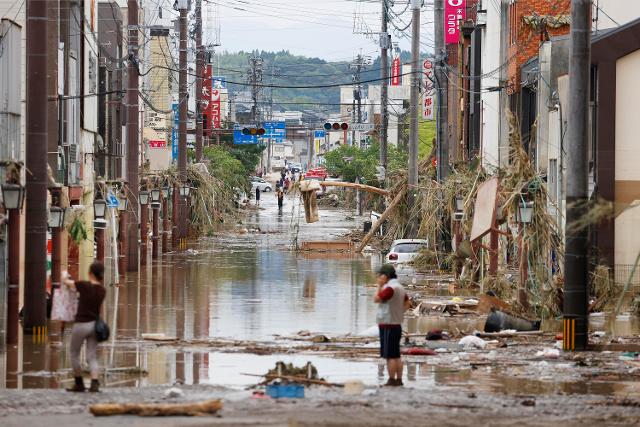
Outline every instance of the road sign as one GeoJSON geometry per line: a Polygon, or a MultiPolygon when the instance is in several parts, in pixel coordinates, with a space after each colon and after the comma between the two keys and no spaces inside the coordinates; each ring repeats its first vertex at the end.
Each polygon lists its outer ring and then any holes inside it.
{"type": "Polygon", "coordinates": [[[375,127],[374,124],[351,124],[349,127],[350,130],[366,132],[373,131],[375,127]]]}
{"type": "Polygon", "coordinates": [[[109,191],[107,194],[106,201],[108,207],[111,208],[118,208],[119,204],[119,202],[117,198],[113,192],[109,191]]]}
{"type": "Polygon", "coordinates": [[[269,139],[278,144],[284,143],[286,136],[286,121],[273,121],[271,122],[264,122],[262,127],[265,129],[265,133],[262,137],[263,141],[265,142],[269,139]]]}

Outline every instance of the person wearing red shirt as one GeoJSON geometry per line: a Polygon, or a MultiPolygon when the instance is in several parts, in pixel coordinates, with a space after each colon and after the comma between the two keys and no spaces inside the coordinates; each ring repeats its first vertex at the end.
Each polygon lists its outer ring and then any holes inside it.
{"type": "Polygon", "coordinates": [[[386,386],[402,386],[403,365],[400,353],[400,342],[402,334],[402,324],[404,316],[404,312],[410,303],[407,295],[403,287],[397,279],[395,268],[389,264],[385,264],[378,271],[377,281],[378,287],[374,302],[378,304],[378,311],[376,319],[378,324],[380,337],[380,357],[386,359],[389,378],[386,386]]]}

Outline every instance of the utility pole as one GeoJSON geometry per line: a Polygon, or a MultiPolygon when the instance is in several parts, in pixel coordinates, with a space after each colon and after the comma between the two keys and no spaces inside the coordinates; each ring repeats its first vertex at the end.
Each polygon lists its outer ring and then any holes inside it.
{"type": "MultiPolygon", "coordinates": [[[[263,74],[262,69],[263,63],[263,59],[256,56],[249,57],[248,83],[251,85],[252,103],[251,116],[252,125],[258,125],[261,119],[261,117],[258,105],[261,89],[261,84],[263,80],[263,74]]],[[[271,147],[270,140],[267,141],[267,173],[271,172],[271,147]]]]}
{"type": "MultiPolygon", "coordinates": [[[[186,183],[187,173],[187,123],[188,119],[187,115],[188,105],[187,80],[187,34],[188,30],[187,21],[188,4],[187,0],[178,0],[178,6],[180,15],[179,20],[179,118],[178,162],[178,176],[179,180],[178,185],[181,186],[186,183]]],[[[185,198],[180,196],[180,188],[174,189],[174,197],[177,197],[177,201],[178,212],[174,213],[174,228],[177,221],[177,231],[180,247],[183,247],[186,236],[186,223],[188,220],[187,207],[185,198]]]]}
{"type": "Polygon", "coordinates": [[[444,30],[444,0],[434,0],[435,51],[435,76],[437,91],[437,130],[436,134],[437,156],[437,178],[440,183],[448,176],[448,165],[449,163],[447,126],[448,116],[448,98],[446,72],[444,65],[446,57],[444,30]]]}
{"type": "Polygon", "coordinates": [[[382,15],[380,39],[381,55],[381,110],[380,139],[380,164],[386,171],[388,160],[388,152],[387,148],[388,142],[388,85],[389,73],[388,50],[390,46],[390,37],[388,33],[388,0],[382,0],[382,15]]]}
{"type": "Polygon", "coordinates": [[[130,272],[138,271],[139,249],[139,229],[138,225],[139,167],[138,163],[139,153],[139,93],[138,58],[138,2],[134,0],[128,0],[127,12],[128,18],[128,54],[129,58],[127,72],[128,81],[126,94],[127,100],[127,120],[126,124],[127,138],[127,184],[128,210],[125,216],[123,216],[126,232],[125,238],[127,239],[126,269],[130,272]]]}
{"type": "Polygon", "coordinates": [[[567,181],[566,210],[567,226],[565,230],[566,242],[563,328],[564,332],[563,350],[586,350],[588,342],[588,229],[584,227],[571,227],[586,215],[588,199],[589,127],[588,119],[590,95],[591,4],[591,0],[572,0],[571,19],[571,40],[569,64],[570,96],[568,118],[569,126],[567,134],[567,181]]]}
{"type": "MultiPolygon", "coordinates": [[[[410,126],[409,145],[408,168],[408,185],[407,200],[409,212],[414,208],[416,201],[416,194],[418,183],[418,146],[419,142],[418,133],[418,115],[420,102],[419,97],[419,92],[421,83],[420,58],[420,9],[422,4],[422,0],[411,0],[412,12],[412,59],[411,63],[412,75],[410,94],[410,126]]],[[[410,237],[414,238],[417,231],[414,223],[409,225],[409,229],[410,237]]]]}
{"type": "MultiPolygon", "coordinates": [[[[46,273],[47,217],[47,172],[48,152],[47,147],[48,103],[47,80],[47,2],[43,0],[27,0],[26,7],[26,154],[26,212],[25,247],[27,252],[24,257],[25,280],[24,293],[24,330],[28,333],[41,333],[46,330],[46,273]]],[[[17,212],[12,212],[11,216],[17,215],[17,212]]]]}
{"type": "Polygon", "coordinates": [[[203,150],[203,114],[202,110],[204,65],[204,58],[205,54],[203,45],[202,44],[202,0],[196,0],[195,10],[196,26],[195,31],[196,53],[196,128],[195,151],[195,157],[196,161],[201,161],[203,150]]]}
{"type": "MultiPolygon", "coordinates": [[[[354,62],[350,63],[350,68],[355,70],[352,76],[354,85],[353,94],[353,121],[359,124],[362,123],[362,92],[361,73],[365,65],[366,58],[359,54],[358,54],[354,62]]],[[[355,144],[356,138],[356,131],[352,130],[352,144],[355,144]]],[[[361,149],[363,144],[358,144],[361,149]]]]}

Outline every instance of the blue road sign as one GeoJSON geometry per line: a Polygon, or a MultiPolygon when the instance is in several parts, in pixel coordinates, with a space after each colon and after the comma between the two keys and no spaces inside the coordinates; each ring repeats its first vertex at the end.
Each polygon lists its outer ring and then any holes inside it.
{"type": "Polygon", "coordinates": [[[323,130],[315,130],[314,135],[314,139],[324,139],[326,134],[327,133],[323,130]]]}
{"type": "Polygon", "coordinates": [[[119,202],[117,198],[113,192],[112,191],[108,191],[106,199],[107,206],[110,208],[116,208],[119,206],[119,202]]]}
{"type": "Polygon", "coordinates": [[[215,89],[225,89],[227,86],[226,77],[224,76],[212,76],[212,87],[215,89]]]}
{"type": "Polygon", "coordinates": [[[262,126],[265,130],[265,134],[260,138],[265,142],[269,139],[278,144],[284,143],[284,141],[286,138],[286,123],[283,121],[276,121],[274,122],[264,122],[263,126],[262,126]]]}

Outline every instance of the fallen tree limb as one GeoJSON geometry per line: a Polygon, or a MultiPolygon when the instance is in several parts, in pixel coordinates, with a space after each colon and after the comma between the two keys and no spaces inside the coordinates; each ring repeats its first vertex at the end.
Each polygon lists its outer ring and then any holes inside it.
{"type": "Polygon", "coordinates": [[[371,239],[379,229],[387,218],[393,211],[398,204],[402,201],[404,196],[406,192],[406,188],[403,188],[395,197],[384,212],[372,227],[371,229],[364,238],[356,250],[356,253],[361,253],[371,239]]]}
{"type": "Polygon", "coordinates": [[[146,416],[193,416],[212,415],[217,413],[222,407],[222,402],[219,400],[211,400],[202,402],[190,403],[162,404],[129,403],[123,404],[116,403],[100,404],[95,404],[90,406],[90,412],[95,416],[129,415],[146,416]]]}
{"type": "Polygon", "coordinates": [[[273,374],[269,374],[263,375],[257,374],[241,373],[241,375],[257,377],[263,377],[268,380],[277,379],[283,379],[288,381],[320,385],[335,387],[343,387],[343,384],[336,383],[332,383],[322,380],[312,379],[308,379],[303,377],[293,376],[289,376],[273,374]]]}
{"type": "Polygon", "coordinates": [[[336,187],[351,188],[364,191],[381,195],[385,196],[389,196],[390,194],[388,191],[380,188],[366,185],[347,182],[341,182],[323,181],[319,184],[324,187],[336,187]]]}

